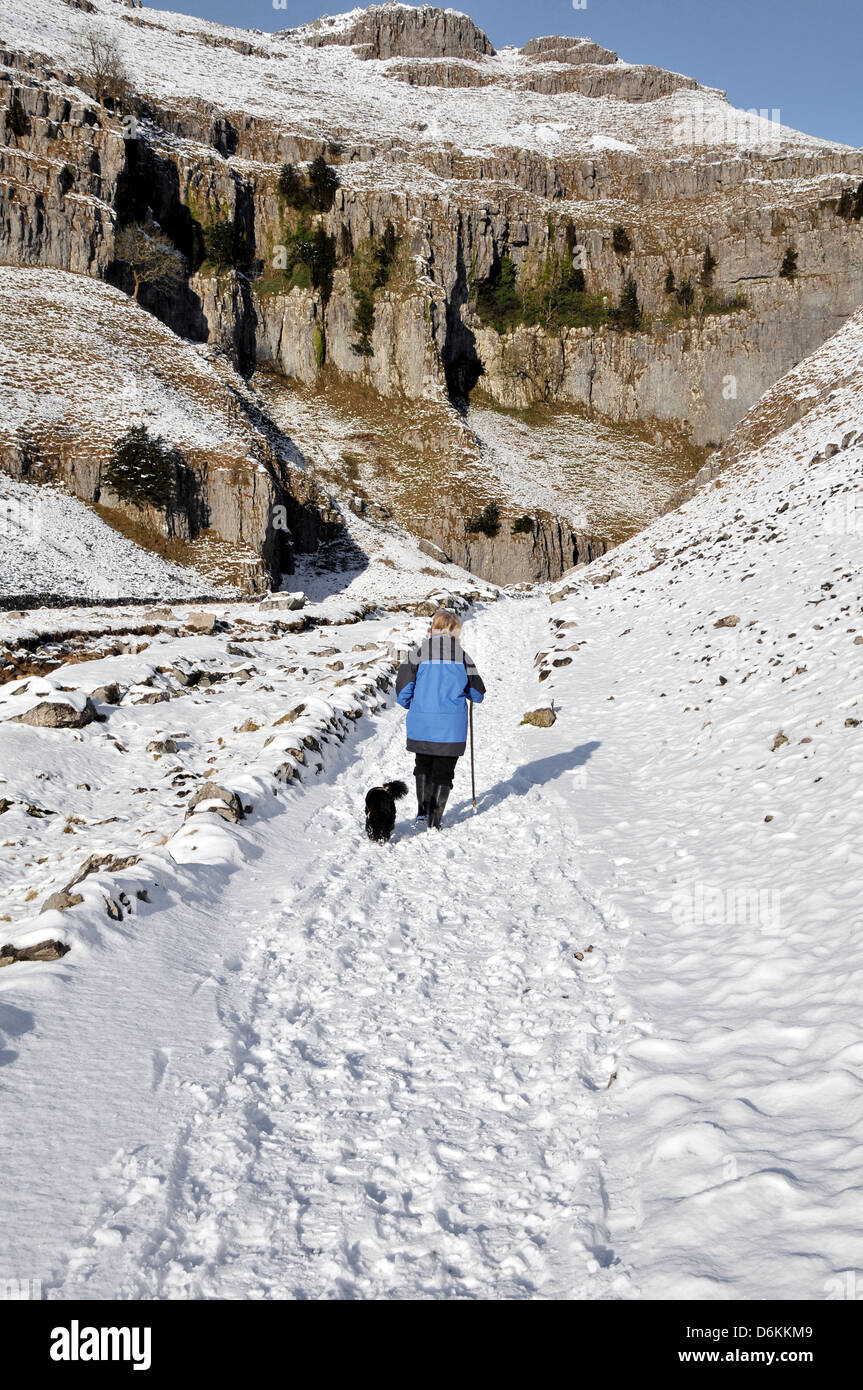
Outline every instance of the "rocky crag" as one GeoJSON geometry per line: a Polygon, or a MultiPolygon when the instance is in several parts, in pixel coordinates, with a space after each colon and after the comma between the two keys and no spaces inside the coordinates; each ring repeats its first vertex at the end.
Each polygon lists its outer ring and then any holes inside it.
{"type": "MultiPolygon", "coordinates": [[[[246,376],[260,369],[319,390],[332,379],[365,393],[371,418],[377,399],[440,406],[442,442],[454,428],[448,411],[473,399],[523,411],[539,402],[575,406],[622,429],[638,429],[680,453],[682,477],[691,474],[774,382],[840,327],[863,299],[863,154],[733,110],[722,95],[682,75],[628,63],[585,38],[548,37],[500,54],[468,17],[430,6],[382,5],[273,35],[225,29],[185,17],[99,0],[70,27],[65,0],[45,0],[46,23],[35,29],[22,0],[15,0],[0,32],[0,259],[12,264],[68,270],[133,290],[133,269],[123,257],[122,231],[153,221],[183,258],[184,275],[169,286],[139,285],[137,299],[177,335],[226,350],[246,376]],[[129,74],[121,98],[98,101],[83,41],[90,25],[116,39],[129,74]]],[[[552,515],[538,519],[537,577],[554,577],[562,553],[552,515]]],[[[512,547],[499,560],[460,538],[487,577],[506,578],[512,547]]],[[[441,529],[429,538],[455,551],[455,538],[441,529]]]]}

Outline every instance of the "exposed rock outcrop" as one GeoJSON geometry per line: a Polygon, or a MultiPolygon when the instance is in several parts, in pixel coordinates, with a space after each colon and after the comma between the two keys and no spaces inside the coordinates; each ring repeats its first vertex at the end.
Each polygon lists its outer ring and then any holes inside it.
{"type": "Polygon", "coordinates": [[[360,13],[320,19],[292,32],[301,35],[305,42],[313,46],[336,44],[356,47],[363,58],[386,59],[397,57],[464,57],[494,54],[495,50],[486,34],[464,14],[430,5],[411,6],[397,3],[370,6],[360,13]]]}
{"type": "Polygon", "coordinates": [[[600,64],[612,64],[618,61],[617,53],[593,42],[589,38],[561,36],[543,36],[530,40],[520,50],[521,54],[543,61],[565,62],[575,64],[595,63],[600,64]]]}
{"type": "MultiPolygon", "coordinates": [[[[185,257],[190,273],[170,292],[141,288],[138,302],[177,334],[220,350],[246,375],[259,366],[309,386],[335,379],[388,400],[463,402],[476,388],[500,407],[568,402],[609,421],[655,429],[680,421],[693,445],[718,446],[767,387],[832,334],[863,300],[863,219],[839,214],[839,196],[863,178],[862,153],[776,133],[774,146],[712,134],[711,122],[736,116],[720,96],[682,75],[626,62],[590,40],[550,35],[503,59],[468,17],[435,6],[380,5],[271,36],[203,27],[182,34],[191,62],[196,46],[218,51],[219,99],[142,80],[134,103],[135,129],[85,96],[62,65],[9,47],[0,56],[0,262],[73,271],[131,291],[131,270],[115,256],[118,226],[151,215],[185,257]],[[568,247],[573,234],[593,307],[586,327],[555,327],[550,317],[496,324],[479,292],[506,260],[523,286],[537,280],[568,247]],[[299,219],[277,191],[282,163],[307,164],[319,155],[335,166],[340,182],[332,205],[312,219],[336,250],[331,288],[272,273],[276,251],[298,233],[299,219]],[[394,99],[401,125],[351,115],[311,81],[305,106],[289,123],[267,106],[267,92],[288,78],[298,54],[327,83],[344,68],[344,89],[373,79],[394,99]],[[357,351],[357,249],[391,225],[400,249],[392,277],[374,290],[367,350],[357,351]],[[511,113],[489,134],[457,125],[464,95],[448,104],[447,87],[476,87],[478,124],[489,109],[511,113]],[[233,268],[192,254],[215,228],[228,229],[233,268]],[[637,107],[598,125],[581,100],[605,95],[637,107]],[[613,316],[628,281],[634,284],[641,321],[624,326],[613,316]],[[252,109],[236,109],[251,65],[268,79],[252,109]],[[669,274],[696,292],[688,307],[667,287],[669,274]],[[442,89],[433,95],[399,93],[399,80],[442,89]],[[543,111],[542,140],[533,138],[533,107],[543,111]],[[779,274],[789,248],[797,257],[794,275],[779,274]],[[490,84],[498,86],[493,107],[482,104],[490,84]],[[321,55],[309,50],[336,45],[346,52],[321,55]],[[716,264],[702,282],[707,248],[716,264]],[[685,125],[709,115],[702,133],[685,125]],[[652,104],[680,91],[679,103],[652,104]]],[[[338,526],[338,517],[285,437],[279,438],[245,393],[234,387],[237,418],[256,441],[243,468],[217,451],[189,456],[186,484],[171,523],[180,541],[207,529],[249,550],[248,587],[262,588],[338,526]],[[276,507],[286,510],[291,540],[271,522],[276,507]]],[[[602,544],[546,517],[534,533],[488,543],[429,522],[428,538],[453,558],[495,577],[552,577],[602,544]]],[[[74,438],[23,430],[4,444],[3,466],[23,477],[58,477],[88,501],[103,496],[100,463],[74,438]]],[[[149,45],[177,40],[154,13],[118,9],[124,32],[133,24],[149,45]]]]}

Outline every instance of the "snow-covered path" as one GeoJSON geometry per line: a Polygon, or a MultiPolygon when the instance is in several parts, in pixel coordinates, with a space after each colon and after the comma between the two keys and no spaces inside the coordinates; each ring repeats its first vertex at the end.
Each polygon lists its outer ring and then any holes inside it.
{"type": "Polygon", "coordinates": [[[536,690],[533,660],[548,609],[543,602],[506,600],[486,609],[466,628],[466,644],[489,682],[489,697],[477,716],[480,814],[471,815],[468,761],[460,765],[446,832],[438,836],[409,827],[414,802],[404,802],[397,840],[383,849],[368,844],[359,825],[365,788],[405,770],[403,713],[391,707],[345,756],[348,763],[296,795],[288,810],[261,824],[258,857],[232,879],[221,900],[224,934],[241,944],[226,956],[215,987],[221,1034],[205,1051],[222,1054],[220,1067],[198,1066],[192,1050],[176,1061],[168,1044],[154,1052],[154,1087],[162,1100],[159,1143],[143,1128],[108,1166],[86,1238],[66,1261],[50,1297],[626,1297],[630,1283],[611,1249],[604,1213],[607,1203],[597,1131],[623,1031],[613,981],[624,936],[608,925],[579,889],[579,840],[566,793],[595,748],[589,742],[549,756],[549,733],[518,725],[536,690]]]}

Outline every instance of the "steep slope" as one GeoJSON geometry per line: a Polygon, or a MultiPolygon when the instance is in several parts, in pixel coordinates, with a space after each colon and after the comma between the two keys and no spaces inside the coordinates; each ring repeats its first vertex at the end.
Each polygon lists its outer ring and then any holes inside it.
{"type": "MultiPolygon", "coordinates": [[[[320,540],[336,533],[341,524],[331,502],[304,471],[302,455],[264,419],[253,397],[229,364],[184,342],[120,291],[85,277],[61,272],[0,266],[0,381],[6,406],[0,425],[0,467],[26,483],[62,482],[80,499],[101,505],[106,519],[175,558],[199,565],[212,578],[228,578],[245,591],[265,588],[293,569],[295,551],[312,551],[320,540]],[[125,504],[103,481],[113,443],[133,424],[143,424],[176,452],[175,500],[164,516],[150,506],[125,504]],[[285,525],[279,530],[277,508],[283,508],[285,525]]],[[[18,502],[40,527],[45,519],[36,498],[29,505],[19,489],[18,502]]],[[[60,592],[82,593],[73,575],[60,592]]],[[[19,593],[7,570],[3,588],[19,593]]]]}
{"type": "Polygon", "coordinates": [[[860,1262],[863,1049],[857,1000],[863,968],[863,618],[861,558],[863,527],[863,315],[858,314],[834,339],[776,387],[730,442],[742,456],[694,498],[557,592],[539,671],[541,698],[558,709],[549,752],[589,738],[601,744],[571,802],[582,835],[585,877],[632,938],[620,987],[630,998],[633,1041],[618,1072],[618,1118],[607,1133],[607,1186],[615,1250],[650,1297],[845,1297],[842,1273],[860,1262]]]}
{"type": "MultiPolygon", "coordinates": [[[[587,40],[552,37],[497,54],[466,17],[427,6],[384,5],[269,36],[104,0],[79,13],[54,0],[37,10],[12,0],[1,27],[5,144],[0,152],[0,254],[6,261],[75,270],[132,289],[131,268],[117,254],[117,231],[152,215],[186,258],[187,278],[170,294],[143,287],[140,300],[178,333],[229,348],[244,373],[259,365],[319,392],[334,379],[366,395],[371,419],[378,397],[443,407],[436,423],[441,451],[452,436],[448,407],[468,398],[512,410],[565,403],[609,424],[637,427],[672,454],[673,486],[683,481],[778,377],[831,334],[863,300],[861,153],[792,131],[770,117],[735,111],[722,94],[685,77],[626,62],[587,40]],[[85,56],[87,34],[95,29],[116,41],[131,78],[124,104],[96,103],[85,56]],[[283,164],[296,165],[301,189],[316,157],[334,169],[339,185],[311,204],[278,177],[283,164]],[[393,261],[379,269],[389,227],[395,237],[393,261]]],[[[578,513],[564,496],[557,511],[578,513]]]]}
{"type": "Polygon", "coordinates": [[[148,600],[192,598],[236,591],[220,583],[220,570],[224,567],[231,575],[241,570],[237,556],[212,541],[195,547],[195,568],[170,562],[112,527],[81,502],[55,487],[33,485],[0,475],[0,608],[15,608],[36,603],[69,604],[82,601],[135,599],[148,600]]]}

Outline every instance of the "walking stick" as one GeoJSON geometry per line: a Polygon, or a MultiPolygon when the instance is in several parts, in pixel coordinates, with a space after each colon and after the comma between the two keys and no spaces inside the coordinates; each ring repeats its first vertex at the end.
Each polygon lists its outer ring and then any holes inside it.
{"type": "Polygon", "coordinates": [[[472,791],[473,811],[475,815],[477,809],[476,802],[475,767],[474,743],[473,702],[469,700],[469,718],[470,740],[471,762],[471,775],[472,791]]]}

